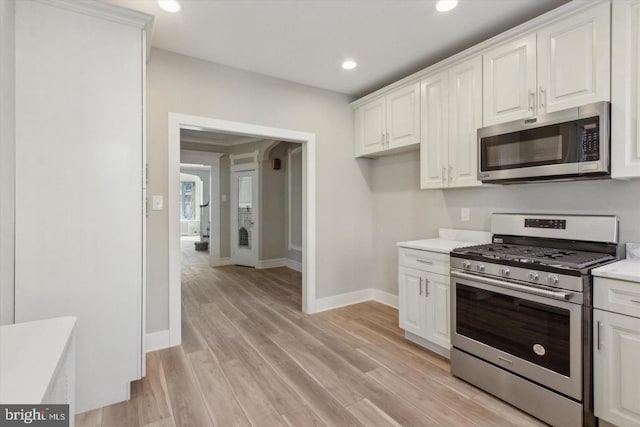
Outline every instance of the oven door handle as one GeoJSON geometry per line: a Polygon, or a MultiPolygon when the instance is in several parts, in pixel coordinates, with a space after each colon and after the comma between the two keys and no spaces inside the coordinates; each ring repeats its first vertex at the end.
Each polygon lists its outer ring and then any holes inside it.
{"type": "Polygon", "coordinates": [[[453,270],[450,273],[451,276],[474,281],[485,284],[523,292],[544,297],[548,297],[560,300],[568,300],[572,297],[571,293],[552,291],[542,289],[503,281],[460,272],[453,270]]]}

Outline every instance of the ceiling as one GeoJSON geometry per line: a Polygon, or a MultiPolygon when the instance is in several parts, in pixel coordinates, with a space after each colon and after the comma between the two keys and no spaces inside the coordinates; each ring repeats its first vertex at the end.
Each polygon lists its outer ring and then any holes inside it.
{"type": "Polygon", "coordinates": [[[364,95],[567,2],[567,0],[461,0],[453,11],[443,13],[435,11],[435,0],[181,0],[183,11],[173,14],[162,11],[154,0],[103,0],[108,2],[155,15],[152,46],[221,64],[355,96],[364,95]],[[340,68],[345,58],[358,61],[358,67],[350,72],[340,68]]]}

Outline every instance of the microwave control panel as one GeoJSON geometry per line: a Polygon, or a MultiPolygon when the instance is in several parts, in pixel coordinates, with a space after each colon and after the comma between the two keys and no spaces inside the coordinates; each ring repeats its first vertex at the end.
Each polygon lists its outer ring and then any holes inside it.
{"type": "Polygon", "coordinates": [[[599,153],[600,149],[599,144],[599,129],[597,123],[592,122],[584,125],[582,133],[582,152],[581,161],[584,162],[591,161],[595,161],[599,160],[599,153]]]}

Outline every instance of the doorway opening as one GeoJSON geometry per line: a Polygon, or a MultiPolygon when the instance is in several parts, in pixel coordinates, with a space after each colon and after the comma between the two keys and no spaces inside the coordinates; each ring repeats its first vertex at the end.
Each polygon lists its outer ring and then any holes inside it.
{"type": "Polygon", "coordinates": [[[286,242],[286,251],[300,251],[300,261],[290,260],[293,265],[283,264],[295,269],[296,264],[302,271],[302,312],[309,313],[315,312],[315,244],[315,134],[296,131],[173,113],[169,113],[169,191],[168,195],[169,215],[169,321],[170,345],[178,345],[181,341],[181,243],[180,163],[185,161],[185,152],[189,151],[195,157],[202,147],[185,144],[181,147],[181,135],[198,132],[226,135],[231,139],[245,138],[263,142],[262,147],[247,158],[233,153],[228,155],[230,185],[237,179],[237,184],[229,186],[229,199],[225,197],[227,187],[219,185],[226,175],[220,169],[220,160],[226,153],[206,151],[210,155],[214,155],[218,174],[211,168],[211,214],[209,252],[212,266],[234,263],[250,266],[253,261],[255,268],[267,268],[282,260],[269,259],[249,253],[240,253],[235,257],[221,253],[222,229],[225,224],[225,200],[236,209],[235,220],[229,208],[229,238],[236,241],[237,250],[253,249],[260,254],[260,225],[261,219],[259,194],[254,198],[253,193],[259,188],[261,172],[258,164],[271,164],[273,170],[277,170],[283,161],[288,163],[297,157],[302,180],[288,176],[282,180],[287,183],[287,205],[284,209],[288,219],[286,242]],[[301,211],[296,218],[292,217],[296,201],[300,201],[301,211]],[[281,153],[278,158],[270,158],[272,152],[281,153]],[[257,163],[252,173],[251,163],[257,163]],[[213,182],[217,174],[217,184],[213,182]]]}

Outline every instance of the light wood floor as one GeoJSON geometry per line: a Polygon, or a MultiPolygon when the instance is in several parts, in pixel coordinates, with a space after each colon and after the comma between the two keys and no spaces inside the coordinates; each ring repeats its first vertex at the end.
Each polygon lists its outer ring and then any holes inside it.
{"type": "Polygon", "coordinates": [[[406,341],[398,327],[397,310],[374,302],[359,304],[313,315],[301,314],[301,274],[285,268],[258,270],[242,267],[209,268],[205,254],[193,252],[193,242],[183,245],[183,345],[147,354],[147,377],[132,384],[132,399],[128,401],[78,415],[76,419],[78,427],[93,426],[314,426],[318,425],[409,426],[533,426],[542,424],[514,408],[451,376],[447,361],[406,341]]]}

